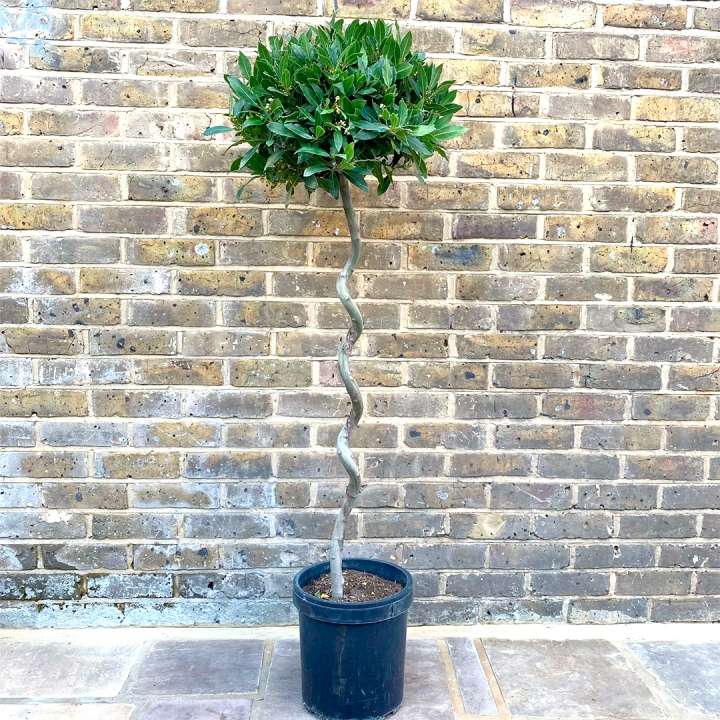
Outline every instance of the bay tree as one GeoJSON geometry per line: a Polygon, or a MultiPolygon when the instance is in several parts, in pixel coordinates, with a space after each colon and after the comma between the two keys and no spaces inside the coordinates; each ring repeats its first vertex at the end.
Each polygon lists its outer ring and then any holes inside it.
{"type": "Polygon", "coordinates": [[[338,350],[339,373],[351,400],[351,410],[337,437],[336,450],[349,479],[330,540],[329,554],[333,600],[343,598],[342,554],[347,522],[363,486],[359,465],[350,449],[350,437],[364,415],[361,389],[351,374],[350,356],[363,330],[363,318],[347,287],[362,252],[358,219],[352,202],[351,185],[369,193],[368,178],[379,195],[387,191],[397,174],[413,174],[424,183],[429,159],[436,153],[446,158],[443,143],[465,132],[451,120],[460,107],[456,102],[451,80],[442,79],[442,66],[428,61],[424,53],[414,50],[412,36],[381,20],[344,22],[334,18],[327,25],[312,27],[293,37],[274,36],[257,46],[254,63],[241,52],[238,57],[238,74],[224,76],[232,94],[228,116],[231,126],[208,127],[207,135],[234,132],[233,146],[241,146],[244,151],[230,163],[229,171],[250,173],[250,179],[263,178],[271,187],[283,186],[289,197],[300,184],[310,193],[320,189],[342,202],[350,239],[348,257],[336,281],[337,294],[349,317],[349,328],[338,350]]]}

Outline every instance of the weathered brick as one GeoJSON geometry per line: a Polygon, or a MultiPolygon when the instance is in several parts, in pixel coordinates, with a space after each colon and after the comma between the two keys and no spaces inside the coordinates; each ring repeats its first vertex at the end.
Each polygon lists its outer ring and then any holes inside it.
{"type": "Polygon", "coordinates": [[[79,208],[79,221],[78,228],[86,232],[137,233],[143,235],[153,235],[166,232],[167,226],[167,220],[165,208],[147,207],[107,206],[84,206],[79,208]]]}
{"type": "MultiPolygon", "coordinates": [[[[598,276],[592,277],[571,275],[547,278],[545,288],[545,300],[554,301],[588,301],[608,300],[623,301],[628,297],[628,283],[625,278],[617,277],[598,276]]],[[[592,338],[590,343],[584,337],[565,338],[549,338],[550,345],[559,340],[570,343],[575,342],[579,348],[584,345],[589,351],[603,352],[603,341],[592,338]]],[[[600,357],[596,359],[604,359],[600,357]]]]}
{"type": "Polygon", "coordinates": [[[618,395],[583,393],[553,394],[543,396],[542,405],[542,413],[552,418],[571,420],[619,420],[623,418],[625,402],[624,398],[618,395]]]}
{"type": "Polygon", "coordinates": [[[458,339],[458,352],[462,357],[484,359],[517,360],[532,359],[537,357],[537,338],[529,335],[502,334],[464,335],[458,339]]]}
{"type": "Polygon", "coordinates": [[[452,513],[450,517],[450,538],[476,540],[480,539],[503,540],[515,539],[524,540],[529,538],[529,515],[505,514],[494,511],[492,512],[457,513],[452,513]]]}
{"type": "Polygon", "coordinates": [[[176,517],[169,515],[149,514],[113,514],[93,513],[91,521],[91,537],[100,540],[139,539],[157,540],[162,539],[171,539],[177,537],[177,528],[178,522],[176,517]]]}
{"type": "Polygon", "coordinates": [[[3,76],[0,80],[0,100],[4,103],[28,103],[41,104],[50,103],[58,105],[71,105],[73,94],[73,82],[65,78],[56,78],[51,76],[27,78],[8,74],[3,76]]]}
{"type": "Polygon", "coordinates": [[[620,517],[618,537],[630,539],[649,539],[660,538],[667,539],[696,537],[696,523],[695,516],[690,514],[650,512],[643,513],[623,513],[620,517]]]}
{"type": "Polygon", "coordinates": [[[78,539],[86,537],[86,526],[85,517],[81,514],[71,514],[58,511],[49,511],[33,513],[21,511],[4,511],[0,516],[0,538],[17,539],[78,539]]]}
{"type": "Polygon", "coordinates": [[[530,593],[537,595],[560,596],[603,596],[609,594],[610,575],[607,573],[567,571],[569,572],[533,574],[530,578],[530,593]]]}
{"type": "Polygon", "coordinates": [[[498,329],[502,331],[545,330],[569,330],[578,329],[580,318],[578,308],[562,305],[539,305],[511,305],[501,306],[498,311],[498,329]]]}
{"type": "Polygon", "coordinates": [[[467,27],[463,30],[462,39],[463,43],[462,48],[464,54],[500,57],[512,57],[543,58],[545,49],[545,36],[540,33],[533,33],[521,31],[510,32],[493,29],[467,27]]]}
{"type": "Polygon", "coordinates": [[[684,130],[682,141],[682,146],[685,151],[690,152],[716,152],[720,145],[720,129],[715,129],[700,127],[689,127],[684,130]]]}
{"type": "Polygon", "coordinates": [[[630,116],[630,103],[627,98],[596,93],[579,95],[575,94],[555,95],[550,95],[548,117],[569,120],[628,120],[630,116]]]}
{"type": "Polygon", "coordinates": [[[40,44],[32,47],[30,53],[30,63],[33,68],[40,70],[67,72],[100,73],[119,73],[121,69],[121,56],[119,51],[101,48],[79,47],[40,44]]]}
{"type": "Polygon", "coordinates": [[[716,62],[720,56],[720,42],[715,38],[685,36],[681,37],[656,36],[649,39],[647,53],[647,59],[653,61],[696,62],[694,63],[716,62]]]}
{"type": "Polygon", "coordinates": [[[218,235],[223,236],[230,235],[255,236],[260,234],[262,226],[260,212],[256,210],[250,210],[235,208],[205,208],[201,207],[187,210],[186,223],[187,231],[194,235],[218,235]]]}
{"type": "Polygon", "coordinates": [[[431,448],[440,447],[450,449],[482,449],[485,444],[485,430],[483,425],[459,423],[428,423],[418,422],[406,426],[404,442],[407,447],[427,447],[431,448]]]}
{"type": "Polygon", "coordinates": [[[657,487],[652,485],[612,484],[604,485],[596,484],[594,485],[580,486],[578,492],[578,502],[576,506],[580,509],[595,510],[638,510],[651,509],[657,507],[658,497],[657,487]]]}
{"type": "Polygon", "coordinates": [[[539,156],[526,153],[497,152],[487,152],[465,153],[458,159],[458,173],[459,177],[484,178],[515,178],[520,179],[537,178],[539,171],[539,156]]]}
{"type": "Polygon", "coordinates": [[[15,138],[0,139],[0,164],[7,166],[54,167],[66,167],[73,164],[75,151],[72,143],[61,140],[38,138],[19,139],[15,138]]]}
{"type": "Polygon", "coordinates": [[[255,47],[259,41],[264,40],[266,33],[266,23],[246,20],[227,19],[211,19],[182,19],[179,23],[179,36],[182,43],[191,47],[255,47]]]}
{"type": "Polygon", "coordinates": [[[170,20],[162,18],[149,18],[142,16],[134,16],[123,13],[86,13],[80,19],[80,37],[85,38],[115,42],[158,43],[166,43],[170,41],[172,32],[172,24],[170,20]]]}
{"type": "Polygon", "coordinates": [[[0,332],[0,344],[6,352],[22,354],[49,354],[74,355],[82,352],[82,336],[74,330],[35,328],[8,328],[0,332]]]}
{"type": "Polygon", "coordinates": [[[502,20],[502,0],[420,0],[417,11],[418,17],[426,20],[488,22],[496,22],[502,20]]]}
{"type": "Polygon", "coordinates": [[[717,122],[720,118],[720,100],[714,98],[694,97],[676,98],[678,97],[652,95],[635,98],[635,119],[668,122],[717,122]]]}
{"type": "Polygon", "coordinates": [[[667,262],[667,249],[660,247],[639,247],[617,246],[610,245],[591,248],[591,267],[597,271],[627,273],[654,273],[661,272],[665,269],[667,262]]]}
{"type": "Polygon", "coordinates": [[[717,164],[709,158],[680,158],[661,156],[644,155],[637,158],[636,169],[636,176],[638,180],[657,182],[691,183],[695,184],[717,182],[718,170],[717,164]]]}
{"type": "Polygon", "coordinates": [[[608,156],[604,153],[584,153],[576,155],[556,154],[547,155],[546,175],[548,179],[566,181],[585,181],[589,180],[602,181],[625,180],[628,174],[626,159],[621,156],[608,156]]]}
{"type": "MultiPolygon", "coordinates": [[[[569,242],[625,242],[627,219],[623,218],[586,215],[547,215],[544,220],[545,228],[545,239],[569,242]]],[[[552,158],[547,158],[549,164],[552,158]]],[[[578,179],[571,177],[567,179],[578,179]]]]}
{"type": "Polygon", "coordinates": [[[635,543],[613,543],[612,545],[604,543],[595,543],[586,545],[576,545],[575,550],[575,567],[579,569],[612,568],[637,568],[650,567],[654,565],[655,550],[652,545],[635,543]]]}
{"type": "Polygon", "coordinates": [[[520,394],[494,393],[492,394],[461,394],[456,397],[456,404],[455,413],[457,418],[464,419],[505,418],[523,419],[537,417],[537,399],[531,394],[520,394]]]}
{"type": "Polygon", "coordinates": [[[130,325],[175,326],[189,326],[193,327],[210,326],[215,324],[215,305],[212,301],[188,299],[172,300],[149,299],[131,301],[128,305],[128,321],[130,325]]]}
{"type": "Polygon", "coordinates": [[[588,329],[607,332],[635,332],[640,328],[645,332],[659,332],[665,329],[666,321],[665,317],[666,312],[663,308],[650,306],[630,305],[632,306],[600,307],[589,307],[587,322],[588,329]]]}
{"type": "Polygon", "coordinates": [[[637,37],[594,33],[564,33],[557,36],[556,55],[559,59],[598,59],[631,60],[637,59],[639,55],[639,42],[637,37]]]}
{"type": "Polygon", "coordinates": [[[481,210],[487,209],[488,205],[487,189],[474,183],[441,181],[429,183],[409,183],[406,190],[407,196],[406,201],[407,207],[420,209],[435,208],[481,210]]]}
{"type": "Polygon", "coordinates": [[[682,83],[682,72],[678,69],[661,68],[652,66],[618,63],[612,63],[601,67],[601,86],[610,89],[640,89],[663,90],[680,90],[682,83]]]}
{"type": "Polygon", "coordinates": [[[444,80],[453,80],[456,85],[476,85],[491,86],[499,84],[500,74],[500,68],[498,64],[490,60],[467,59],[447,59],[443,64],[443,74],[442,76],[444,80]]]}
{"type": "Polygon", "coordinates": [[[541,27],[581,28],[590,27],[594,24],[596,13],[596,3],[571,0],[510,0],[511,21],[516,24],[541,27]]]}
{"type": "Polygon", "coordinates": [[[453,224],[453,239],[489,238],[488,239],[532,238],[536,237],[537,218],[530,215],[520,215],[456,214],[453,224]]]}
{"type": "Polygon", "coordinates": [[[582,89],[588,88],[590,84],[591,68],[589,64],[561,62],[562,63],[545,63],[539,64],[526,63],[510,65],[510,77],[511,85],[523,88],[558,87],[564,87],[582,89]]]}
{"type": "MultiPolygon", "coordinates": [[[[634,395],[632,402],[632,418],[639,420],[645,419],[652,420],[703,420],[707,418],[710,411],[710,398],[668,394],[634,395]]],[[[668,428],[668,449],[693,449],[671,447],[676,432],[682,436],[687,432],[688,437],[692,437],[692,428],[668,428]]]]}

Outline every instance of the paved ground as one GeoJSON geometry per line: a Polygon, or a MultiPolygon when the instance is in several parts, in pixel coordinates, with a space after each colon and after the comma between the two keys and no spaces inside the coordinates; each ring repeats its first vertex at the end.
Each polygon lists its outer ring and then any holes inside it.
{"type": "MultiPolygon", "coordinates": [[[[508,629],[465,628],[413,629],[409,640],[405,702],[396,720],[699,720],[720,719],[720,634],[718,626],[630,629],[565,629],[516,626],[508,629]]],[[[311,718],[300,706],[298,645],[293,630],[153,630],[131,629],[84,631],[0,631],[0,719],[5,720],[301,720],[311,718]]]]}

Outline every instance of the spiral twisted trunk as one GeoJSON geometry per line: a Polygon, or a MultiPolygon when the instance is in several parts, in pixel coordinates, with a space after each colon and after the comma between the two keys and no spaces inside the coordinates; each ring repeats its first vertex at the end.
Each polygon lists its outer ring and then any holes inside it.
{"type": "Polygon", "coordinates": [[[351,252],[337,279],[336,286],[337,294],[350,318],[351,324],[338,350],[338,367],[341,378],[351,400],[351,410],[337,437],[336,448],[339,459],[349,477],[341,509],[337,515],[330,543],[331,589],[333,599],[343,598],[342,553],[345,538],[347,521],[359,495],[362,488],[360,470],[351,450],[350,443],[352,432],[358,425],[363,414],[363,401],[360,388],[352,376],[350,368],[350,356],[354,346],[363,331],[363,318],[349,291],[348,284],[359,258],[361,247],[359,229],[351,198],[350,189],[347,179],[340,175],[340,192],[351,240],[351,252]]]}

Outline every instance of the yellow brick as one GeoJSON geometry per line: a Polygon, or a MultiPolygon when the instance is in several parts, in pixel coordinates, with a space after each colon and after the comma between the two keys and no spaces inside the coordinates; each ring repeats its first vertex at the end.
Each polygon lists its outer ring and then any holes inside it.
{"type": "Polygon", "coordinates": [[[683,122],[720,122],[720,100],[715,98],[693,97],[680,97],[646,96],[644,97],[636,98],[635,115],[638,120],[652,120],[668,122],[678,121],[683,122]]]}
{"type": "Polygon", "coordinates": [[[452,80],[455,84],[460,85],[466,84],[473,85],[499,85],[499,80],[500,68],[499,64],[492,61],[478,60],[442,60],[443,70],[442,80],[452,80]]]}
{"type": "Polygon", "coordinates": [[[578,124],[517,123],[519,124],[506,125],[503,129],[503,143],[509,147],[524,148],[583,148],[585,135],[583,126],[578,124]]]}
{"type": "MultiPolygon", "coordinates": [[[[539,97],[538,93],[532,94],[507,93],[488,91],[469,90],[457,93],[457,103],[463,106],[465,114],[471,117],[530,117],[538,115],[539,105],[539,97]]],[[[459,115],[463,115],[463,111],[459,111],[459,115]]]]}
{"type": "Polygon", "coordinates": [[[22,133],[23,120],[23,116],[22,112],[8,111],[2,111],[0,114],[0,135],[16,135],[22,133]]]}
{"type": "Polygon", "coordinates": [[[179,12],[200,13],[204,12],[213,13],[218,11],[218,0],[131,0],[131,9],[135,11],[152,12],[179,12]]]}
{"type": "Polygon", "coordinates": [[[215,249],[213,244],[197,240],[189,240],[162,238],[144,238],[131,241],[128,247],[128,261],[134,263],[142,265],[212,265],[215,261],[215,249]]]}
{"type": "Polygon", "coordinates": [[[663,247],[621,246],[610,245],[593,248],[591,252],[591,267],[593,271],[602,272],[627,273],[655,273],[662,272],[667,264],[667,249],[663,247]]]}
{"type": "Polygon", "coordinates": [[[218,360],[178,359],[144,359],[135,362],[135,382],[147,385],[223,385],[223,379],[222,362],[218,360]]]}
{"type": "Polygon", "coordinates": [[[569,62],[560,63],[541,63],[534,64],[524,63],[510,66],[510,77],[512,86],[532,88],[545,87],[569,87],[579,89],[587,88],[590,84],[591,66],[587,64],[581,64],[569,62]]]}
{"type": "Polygon", "coordinates": [[[26,390],[22,391],[16,388],[9,390],[0,390],[0,414],[9,417],[30,417],[34,415],[41,417],[57,417],[84,416],[88,414],[88,404],[86,392],[79,390],[39,389],[26,390]]]}
{"type": "Polygon", "coordinates": [[[417,11],[418,18],[429,20],[452,21],[497,22],[502,21],[502,0],[419,0],[417,11]]]}
{"type": "Polygon", "coordinates": [[[514,24],[527,26],[546,27],[581,28],[591,27],[595,21],[596,7],[594,2],[577,2],[573,0],[511,0],[511,19],[514,24]]]}
{"type": "Polygon", "coordinates": [[[201,207],[188,210],[186,222],[188,232],[197,235],[218,235],[223,236],[228,235],[255,236],[262,233],[262,224],[260,211],[235,208],[214,207],[201,207]]]}
{"type": "Polygon", "coordinates": [[[72,209],[69,205],[55,204],[20,204],[16,205],[0,205],[0,229],[29,230],[64,230],[72,227],[72,209]]]}
{"type": "Polygon", "coordinates": [[[636,28],[666,29],[684,29],[686,24],[687,10],[684,6],[656,5],[621,5],[617,4],[605,6],[603,14],[603,21],[606,26],[636,28]]]}
{"type": "Polygon", "coordinates": [[[606,153],[594,152],[585,152],[581,154],[552,154],[547,157],[546,175],[547,179],[569,181],[599,181],[622,180],[627,179],[627,162],[625,157],[606,153]]]}
{"type": "MultiPolygon", "coordinates": [[[[408,18],[410,14],[410,0],[339,0],[338,16],[343,17],[378,18],[393,19],[408,18]]],[[[326,0],[326,14],[330,16],[333,12],[333,0],[326,0]]]]}
{"type": "Polygon", "coordinates": [[[172,34],[172,22],[167,19],[128,15],[124,13],[84,13],[80,19],[80,27],[81,37],[116,42],[159,43],[166,43],[170,41],[172,34]]]}
{"type": "Polygon", "coordinates": [[[538,178],[539,164],[539,156],[526,153],[495,152],[464,153],[458,160],[458,175],[462,177],[503,178],[538,178]]]}

